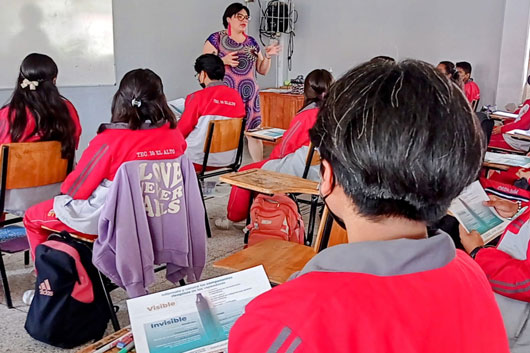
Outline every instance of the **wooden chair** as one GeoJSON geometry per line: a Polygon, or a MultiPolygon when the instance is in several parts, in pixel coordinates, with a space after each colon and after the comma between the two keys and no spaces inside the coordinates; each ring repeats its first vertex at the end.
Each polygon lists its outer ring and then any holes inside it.
{"type": "MultiPolygon", "coordinates": [[[[0,208],[3,216],[0,222],[0,269],[7,307],[13,308],[9,286],[1,251],[10,253],[25,251],[25,264],[29,265],[29,247],[24,228],[19,226],[8,226],[22,221],[22,216],[5,220],[6,206],[6,192],[14,192],[18,189],[35,188],[62,182],[72,167],[72,161],[61,157],[61,144],[55,140],[46,142],[16,143],[1,145],[1,155],[0,208]]],[[[46,192],[36,197],[44,201],[54,196],[46,192]]],[[[38,193],[38,189],[33,194],[38,193]]]]}
{"type": "Polygon", "coordinates": [[[243,151],[243,146],[244,128],[246,119],[231,118],[233,119],[213,120],[209,122],[204,148],[204,156],[201,170],[197,174],[200,186],[201,194],[205,210],[205,217],[207,236],[211,238],[211,231],[203,193],[204,179],[238,171],[241,164],[243,151]],[[230,164],[226,166],[216,167],[213,171],[208,171],[208,160],[211,153],[219,153],[232,151],[236,150],[235,160],[230,164]]]}
{"type": "Polygon", "coordinates": [[[260,265],[263,265],[269,279],[272,284],[280,284],[286,282],[292,274],[301,270],[317,253],[330,246],[347,243],[347,236],[346,231],[335,222],[325,207],[315,243],[313,247],[308,246],[282,240],[270,239],[263,241],[229,256],[214,263],[213,267],[235,271],[239,271],[260,265]]]}

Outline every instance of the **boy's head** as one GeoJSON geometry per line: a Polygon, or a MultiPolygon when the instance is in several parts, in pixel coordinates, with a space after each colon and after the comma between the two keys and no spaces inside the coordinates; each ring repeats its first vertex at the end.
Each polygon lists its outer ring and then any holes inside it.
{"type": "Polygon", "coordinates": [[[465,84],[469,79],[470,79],[472,71],[472,67],[470,63],[468,62],[463,61],[461,62],[457,62],[456,64],[456,68],[459,73],[459,74],[465,84]]]}
{"type": "Polygon", "coordinates": [[[224,79],[225,71],[224,63],[217,55],[211,54],[204,54],[196,59],[194,66],[197,76],[200,85],[204,88],[209,82],[214,81],[219,81],[224,79]]]}
{"type": "Polygon", "coordinates": [[[480,126],[461,90],[430,65],[419,61],[408,60],[398,63],[379,61],[362,64],[347,73],[332,86],[315,125],[310,132],[312,142],[319,148],[322,159],[322,174],[320,190],[331,210],[339,217],[345,219],[357,215],[374,222],[393,217],[428,223],[433,223],[445,214],[450,203],[462,190],[476,178],[482,162],[483,144],[480,126]]]}

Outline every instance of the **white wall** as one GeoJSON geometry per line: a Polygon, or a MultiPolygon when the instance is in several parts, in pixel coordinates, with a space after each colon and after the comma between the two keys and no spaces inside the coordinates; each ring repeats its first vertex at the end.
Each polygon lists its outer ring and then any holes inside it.
{"type": "MultiPolygon", "coordinates": [[[[296,31],[293,71],[289,73],[289,77],[307,73],[315,68],[332,68],[336,77],[355,65],[377,55],[390,55],[399,59],[408,58],[417,58],[436,64],[439,60],[469,61],[474,65],[473,75],[483,91],[481,104],[494,103],[498,83],[500,56],[506,0],[447,0],[443,2],[428,0],[373,0],[369,1],[335,0],[331,1],[309,0],[294,0],[299,13],[296,31]]],[[[129,70],[140,67],[151,68],[161,76],[169,99],[183,96],[199,88],[194,76],[193,65],[195,58],[200,54],[204,41],[209,34],[222,28],[221,19],[223,10],[232,0],[177,1],[173,0],[114,0],[113,4],[117,82],[129,70]]],[[[61,89],[62,94],[71,100],[79,111],[84,131],[81,142],[82,150],[94,135],[98,125],[110,120],[110,104],[117,87],[81,87],[61,89]]],[[[258,3],[250,3],[253,19],[250,26],[250,34],[255,36],[258,24],[258,3]]],[[[273,86],[276,74],[272,69],[268,76],[260,79],[261,87],[273,86]]],[[[11,90],[0,90],[0,104],[8,100],[11,90]]],[[[13,83],[17,73],[13,72],[13,83]]],[[[519,2],[524,0],[507,0],[519,2]]]]}
{"type": "Polygon", "coordinates": [[[352,67],[377,55],[388,55],[399,59],[412,58],[419,59],[436,64],[441,60],[460,61],[469,61],[473,66],[473,76],[482,90],[481,104],[494,103],[497,85],[505,2],[504,0],[447,0],[443,1],[425,0],[382,0],[360,1],[344,0],[322,1],[313,0],[307,1],[294,0],[299,14],[299,20],[296,26],[295,48],[292,77],[298,74],[306,74],[314,68],[332,68],[336,77],[352,67]]]}
{"type": "MultiPolygon", "coordinates": [[[[182,97],[200,88],[194,75],[193,63],[202,52],[202,47],[208,35],[223,28],[221,20],[225,8],[234,1],[228,0],[187,1],[165,0],[113,0],[116,70],[118,83],[126,72],[139,67],[150,68],[161,76],[168,99],[182,97]]],[[[112,97],[118,87],[112,86],[100,87],[74,87],[60,88],[61,93],[73,102],[80,115],[83,131],[80,148],[84,149],[90,140],[94,137],[99,123],[110,121],[110,108],[112,97]]],[[[250,9],[255,20],[251,21],[250,34],[255,36],[258,25],[258,12],[256,4],[251,4],[250,9]]],[[[258,79],[262,86],[273,86],[275,81],[275,73],[272,69],[267,77],[258,79]]],[[[0,106],[9,99],[12,90],[0,90],[0,106]]],[[[18,72],[13,72],[13,82],[15,82],[18,72]]]]}
{"type": "Polygon", "coordinates": [[[503,108],[507,103],[520,103],[522,98],[524,86],[526,82],[526,74],[528,63],[528,41],[530,17],[530,1],[512,0],[506,0],[505,17],[500,55],[500,62],[499,69],[500,73],[497,88],[497,104],[499,108],[503,108]]]}

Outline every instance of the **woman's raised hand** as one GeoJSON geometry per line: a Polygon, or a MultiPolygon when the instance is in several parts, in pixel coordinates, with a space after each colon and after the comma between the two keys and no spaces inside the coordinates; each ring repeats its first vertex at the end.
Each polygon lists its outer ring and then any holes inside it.
{"type": "Polygon", "coordinates": [[[222,59],[223,63],[226,65],[233,67],[237,67],[239,65],[238,56],[238,52],[236,51],[226,54],[222,59]]]}

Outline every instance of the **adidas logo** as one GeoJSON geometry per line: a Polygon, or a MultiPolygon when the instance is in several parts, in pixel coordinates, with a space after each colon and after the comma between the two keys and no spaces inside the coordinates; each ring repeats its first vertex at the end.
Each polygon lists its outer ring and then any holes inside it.
{"type": "Polygon", "coordinates": [[[53,296],[53,292],[54,293],[51,289],[48,279],[45,279],[39,286],[39,294],[42,295],[49,296],[53,296]]]}

